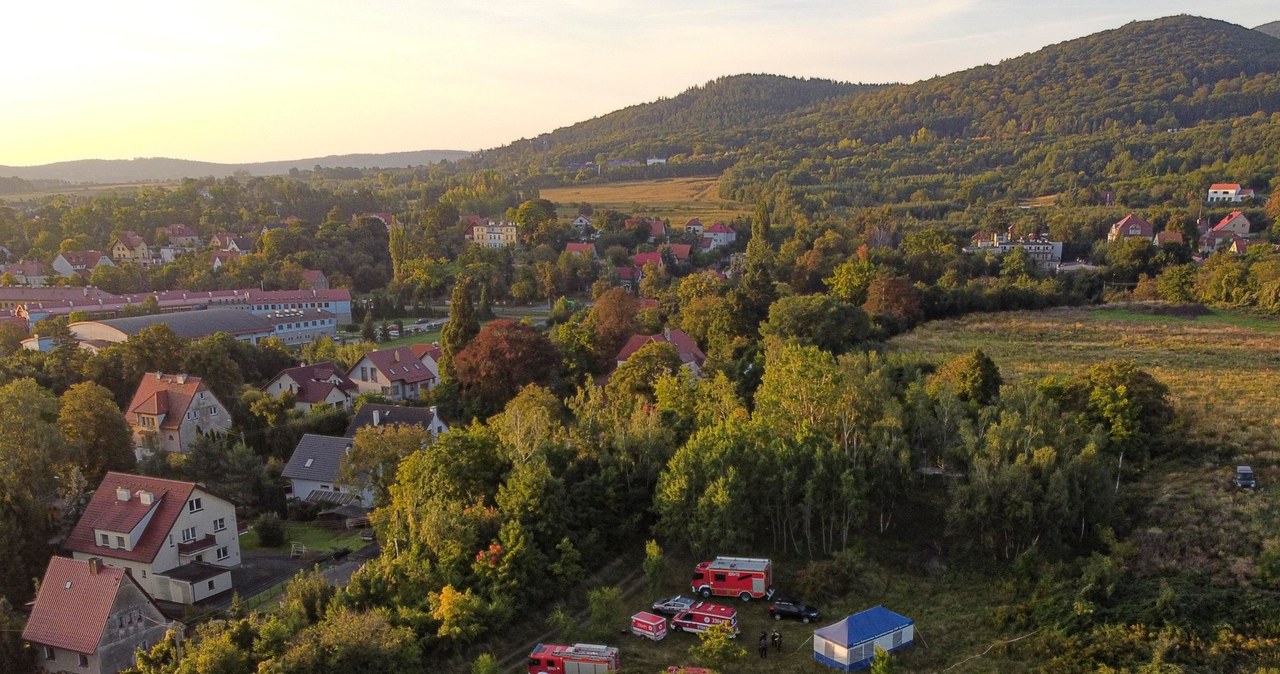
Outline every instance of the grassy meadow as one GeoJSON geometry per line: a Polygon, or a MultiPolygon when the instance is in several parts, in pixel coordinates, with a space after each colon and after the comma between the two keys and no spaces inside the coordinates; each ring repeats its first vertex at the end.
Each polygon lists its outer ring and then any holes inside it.
{"type": "Polygon", "coordinates": [[[708,224],[718,221],[728,221],[740,215],[750,215],[750,206],[720,198],[718,194],[719,177],[691,177],[550,188],[541,190],[541,196],[561,205],[561,217],[574,218],[578,212],[569,204],[578,203],[590,203],[596,210],[611,209],[634,214],[669,218],[673,225],[681,225],[695,217],[708,224]]]}

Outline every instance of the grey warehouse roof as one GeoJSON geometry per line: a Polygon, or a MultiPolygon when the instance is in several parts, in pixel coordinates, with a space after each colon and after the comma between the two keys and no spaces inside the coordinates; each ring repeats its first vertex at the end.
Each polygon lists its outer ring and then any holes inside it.
{"type": "Polygon", "coordinates": [[[266,318],[241,309],[205,309],[171,313],[91,321],[116,329],[130,337],[146,328],[158,324],[167,324],[178,337],[195,339],[208,336],[222,331],[233,335],[258,333],[271,334],[274,330],[272,322],[266,318]]]}

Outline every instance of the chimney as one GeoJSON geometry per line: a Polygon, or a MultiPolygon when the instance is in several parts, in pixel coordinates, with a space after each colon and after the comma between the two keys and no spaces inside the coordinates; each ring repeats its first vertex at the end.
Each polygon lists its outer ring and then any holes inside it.
{"type": "Polygon", "coordinates": [[[161,380],[162,378],[162,373],[158,371],[154,373],[154,375],[156,380],[161,380]]]}
{"type": "Polygon", "coordinates": [[[380,423],[380,410],[373,410],[373,425],[377,427],[380,423]]]}
{"type": "Polygon", "coordinates": [[[438,415],[437,410],[437,406],[433,405],[431,406],[430,406],[429,410],[433,417],[437,417],[438,415]]]}
{"type": "Polygon", "coordinates": [[[83,293],[84,297],[88,297],[89,291],[89,289],[87,285],[85,288],[84,286],[83,293]]]}
{"type": "Polygon", "coordinates": [[[93,557],[87,560],[90,575],[97,575],[100,571],[102,567],[102,562],[101,558],[93,557]]]}
{"type": "Polygon", "coordinates": [[[124,502],[129,502],[131,495],[130,490],[126,487],[118,487],[116,491],[117,500],[124,502]]]}
{"type": "Polygon", "coordinates": [[[188,376],[185,372],[177,375],[176,379],[178,384],[184,384],[187,382],[188,376]]]}
{"type": "Polygon", "coordinates": [[[139,501],[142,505],[150,506],[154,501],[154,495],[152,492],[144,490],[139,490],[137,494],[139,501]]]}
{"type": "Polygon", "coordinates": [[[398,363],[401,359],[400,356],[400,352],[401,351],[397,350],[393,352],[394,361],[398,363]]]}

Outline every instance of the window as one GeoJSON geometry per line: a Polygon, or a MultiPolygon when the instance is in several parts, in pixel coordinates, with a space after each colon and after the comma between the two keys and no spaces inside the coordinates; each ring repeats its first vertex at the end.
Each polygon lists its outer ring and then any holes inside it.
{"type": "Polygon", "coordinates": [[[205,393],[206,392],[202,391],[200,392],[199,393],[199,399],[204,399],[205,397],[205,393]]]}
{"type": "Polygon", "coordinates": [[[103,532],[100,536],[100,545],[105,546],[109,546],[110,542],[109,541],[109,535],[103,532]]]}
{"type": "Polygon", "coordinates": [[[226,528],[225,522],[225,518],[219,518],[214,521],[213,527],[215,532],[221,531],[226,528]]]}
{"type": "Polygon", "coordinates": [[[173,537],[171,533],[168,536],[168,543],[170,547],[173,547],[174,543],[173,537]]]}
{"type": "Polygon", "coordinates": [[[193,513],[198,512],[203,510],[202,502],[201,498],[197,497],[188,502],[188,512],[193,513]]]}
{"type": "Polygon", "coordinates": [[[116,547],[121,548],[125,548],[125,540],[124,536],[118,535],[116,537],[116,547]]]}
{"type": "Polygon", "coordinates": [[[54,660],[56,656],[55,652],[52,648],[48,646],[43,646],[44,656],[45,660],[54,660]]]}
{"type": "Polygon", "coordinates": [[[209,408],[209,415],[212,416],[217,416],[219,412],[219,409],[216,405],[209,408]]]}
{"type": "Polygon", "coordinates": [[[229,548],[225,546],[217,549],[216,553],[216,557],[218,561],[226,560],[229,556],[229,548]]]}
{"type": "Polygon", "coordinates": [[[80,667],[88,667],[88,657],[84,654],[78,654],[78,661],[80,667]]]}
{"type": "Polygon", "coordinates": [[[142,578],[147,578],[147,571],[144,569],[142,569],[140,573],[142,578]]]}
{"type": "Polygon", "coordinates": [[[194,541],[196,538],[196,527],[190,527],[182,530],[182,540],[184,543],[194,541]]]}
{"type": "Polygon", "coordinates": [[[215,588],[215,581],[213,580],[209,580],[207,586],[209,590],[214,590],[215,588]]]}

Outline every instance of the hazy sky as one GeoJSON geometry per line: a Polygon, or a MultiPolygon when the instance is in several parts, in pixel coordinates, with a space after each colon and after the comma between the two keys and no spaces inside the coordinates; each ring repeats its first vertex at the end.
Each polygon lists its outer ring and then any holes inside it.
{"type": "Polygon", "coordinates": [[[1275,0],[1220,0],[1216,2],[948,0],[908,2],[848,0],[223,0],[217,2],[64,0],[60,2],[14,2],[6,5],[0,52],[0,165],[31,165],[71,159],[163,156],[223,162],[280,160],[349,153],[493,147],[686,89],[721,75],[760,72],[866,82],[913,81],[997,61],[1134,20],[1183,13],[1206,15],[1251,27],[1280,18],[1275,0]]]}

